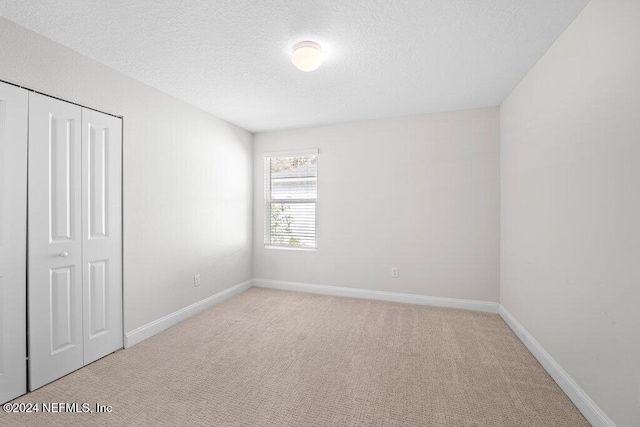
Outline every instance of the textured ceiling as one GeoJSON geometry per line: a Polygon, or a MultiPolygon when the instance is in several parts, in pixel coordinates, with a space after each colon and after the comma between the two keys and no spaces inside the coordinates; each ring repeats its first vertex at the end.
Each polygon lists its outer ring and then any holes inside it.
{"type": "Polygon", "coordinates": [[[499,105],[586,4],[588,0],[264,0],[32,0],[12,1],[0,0],[0,15],[113,68],[251,131],[259,131],[499,105]],[[325,62],[319,70],[309,73],[300,72],[289,62],[292,45],[303,40],[314,40],[321,44],[325,52],[325,62]]]}

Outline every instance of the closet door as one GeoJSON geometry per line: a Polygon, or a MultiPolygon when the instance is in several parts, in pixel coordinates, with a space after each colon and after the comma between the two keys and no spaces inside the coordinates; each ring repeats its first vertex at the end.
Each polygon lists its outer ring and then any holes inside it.
{"type": "Polygon", "coordinates": [[[27,91],[0,82],[0,404],[26,393],[26,248],[27,144],[28,96],[27,91]]]}
{"type": "Polygon", "coordinates": [[[87,109],[82,109],[82,204],[83,208],[84,316],[84,363],[87,364],[114,351],[123,347],[122,308],[122,266],[121,185],[121,150],[122,134],[121,119],[87,109]]]}
{"type": "Polygon", "coordinates": [[[35,389],[83,366],[82,295],[82,235],[81,220],[82,216],[81,189],[81,107],[34,93],[29,93],[29,174],[28,191],[29,209],[28,216],[29,238],[28,296],[29,304],[29,348],[30,390],[35,389]]]}

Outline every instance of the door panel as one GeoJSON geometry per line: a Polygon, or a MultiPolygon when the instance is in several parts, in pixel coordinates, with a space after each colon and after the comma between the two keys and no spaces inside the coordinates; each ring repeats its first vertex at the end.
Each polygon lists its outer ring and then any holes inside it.
{"type": "Polygon", "coordinates": [[[88,275],[90,294],[90,302],[89,306],[90,314],[90,322],[88,339],[96,338],[98,334],[108,331],[107,326],[107,317],[109,305],[107,302],[108,294],[108,281],[107,277],[108,265],[108,260],[93,262],[89,263],[90,270],[88,275]]]}
{"type": "Polygon", "coordinates": [[[0,404],[26,393],[26,252],[27,152],[28,92],[25,90],[0,82],[0,404]]]}
{"type": "Polygon", "coordinates": [[[34,93],[29,93],[29,178],[28,189],[29,211],[28,216],[29,238],[28,297],[29,301],[30,389],[35,389],[83,366],[82,303],[82,279],[81,180],[81,107],[34,93]]]}
{"type": "Polygon", "coordinates": [[[72,320],[73,322],[71,301],[73,300],[74,266],[66,267],[51,269],[51,279],[50,286],[51,304],[50,308],[51,312],[51,350],[52,354],[62,351],[72,345],[72,320]]]}
{"type": "Polygon", "coordinates": [[[87,109],[83,109],[83,157],[82,161],[83,181],[83,246],[84,280],[84,360],[86,364],[123,347],[122,312],[122,270],[121,177],[122,124],[121,119],[87,109]]]}
{"type": "Polygon", "coordinates": [[[50,202],[49,211],[51,216],[50,223],[51,242],[69,241],[73,239],[73,226],[76,219],[74,214],[73,205],[76,201],[73,196],[73,182],[78,179],[73,170],[73,136],[72,129],[73,123],[72,119],[51,116],[49,119],[50,133],[49,139],[50,163],[48,180],[50,187],[50,202]]]}

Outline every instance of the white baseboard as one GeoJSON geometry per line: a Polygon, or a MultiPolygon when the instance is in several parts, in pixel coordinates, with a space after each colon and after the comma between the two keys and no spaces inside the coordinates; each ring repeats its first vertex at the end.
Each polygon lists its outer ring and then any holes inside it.
{"type": "Polygon", "coordinates": [[[161,318],[133,330],[129,332],[125,333],[124,347],[128,348],[139,343],[148,338],[161,332],[170,327],[175,325],[188,318],[203,311],[208,308],[221,302],[248,289],[252,286],[252,281],[249,280],[213,295],[188,306],[161,318]]]}
{"type": "Polygon", "coordinates": [[[464,309],[497,314],[499,309],[499,304],[490,302],[460,299],[427,296],[412,294],[407,294],[363,289],[301,283],[261,279],[253,279],[253,286],[258,287],[310,293],[357,298],[371,299],[376,300],[451,308],[464,309]]]}
{"type": "Polygon", "coordinates": [[[551,356],[523,326],[501,305],[499,309],[499,313],[506,323],[540,363],[590,423],[595,427],[616,427],[616,425],[606,414],[578,385],[569,375],[551,356]]]}

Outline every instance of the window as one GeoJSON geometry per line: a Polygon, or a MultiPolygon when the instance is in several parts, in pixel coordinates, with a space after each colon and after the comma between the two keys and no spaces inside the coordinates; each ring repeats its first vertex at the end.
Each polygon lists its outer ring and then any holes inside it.
{"type": "Polygon", "coordinates": [[[268,153],[264,155],[265,189],[265,247],[274,247],[300,249],[317,249],[316,230],[317,174],[317,150],[305,150],[304,152],[282,153],[268,153]]]}

